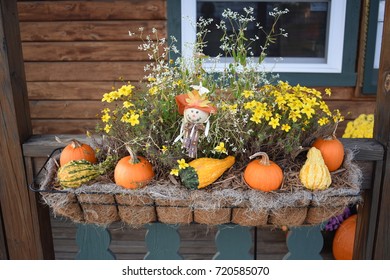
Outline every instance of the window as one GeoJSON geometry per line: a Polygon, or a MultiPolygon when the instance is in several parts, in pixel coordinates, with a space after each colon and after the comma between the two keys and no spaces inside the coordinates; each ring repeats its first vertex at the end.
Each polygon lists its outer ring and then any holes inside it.
{"type": "MultiPolygon", "coordinates": [[[[254,7],[256,20],[267,30],[268,14],[276,5],[281,11],[285,8],[289,9],[289,13],[281,17],[280,24],[290,35],[286,38],[279,38],[278,43],[272,46],[268,57],[263,65],[267,70],[277,72],[306,72],[329,73],[341,73],[344,36],[344,29],[346,0],[298,2],[286,1],[282,2],[270,1],[242,1],[238,2],[228,1],[190,0],[182,0],[182,16],[186,19],[182,20],[182,45],[183,55],[187,56],[191,54],[190,44],[195,41],[195,30],[191,23],[201,16],[206,17],[214,17],[216,23],[219,22],[218,18],[226,7],[238,12],[242,13],[244,7],[254,7]],[[275,63],[276,59],[281,57],[284,59],[275,63]],[[187,17],[189,21],[185,22],[187,17]]],[[[209,43],[211,54],[218,55],[218,46],[209,43]]],[[[254,26],[249,32],[256,33],[256,27],[254,26]]],[[[225,67],[221,64],[220,68],[225,67]]]]}
{"type": "Polygon", "coordinates": [[[384,14],[385,0],[372,0],[369,13],[368,24],[368,29],[366,43],[366,49],[365,64],[364,69],[363,90],[363,94],[376,94],[378,76],[381,45],[382,34],[383,28],[384,14]]]}
{"type": "MultiPolygon", "coordinates": [[[[242,13],[242,7],[255,6],[256,16],[262,25],[266,24],[265,16],[276,4],[287,8],[291,11],[286,15],[282,16],[280,24],[289,34],[288,38],[279,38],[279,44],[273,47],[263,66],[268,70],[280,74],[281,78],[287,80],[291,83],[304,83],[308,86],[354,86],[356,82],[356,73],[355,66],[359,25],[360,0],[310,0],[293,1],[289,0],[267,1],[262,0],[252,1],[239,1],[221,0],[217,1],[203,0],[168,0],[168,25],[169,33],[179,39],[182,55],[188,57],[192,52],[187,42],[195,42],[196,30],[188,19],[194,22],[202,14],[206,17],[211,8],[201,8],[208,5],[213,6],[215,18],[221,13],[225,7],[238,8],[242,13]],[[177,12],[181,12],[180,25],[176,25],[178,16],[177,12]],[[175,18],[170,20],[169,10],[175,18]]],[[[214,55],[219,51],[213,43],[214,47],[209,49],[210,55],[214,55]]],[[[225,67],[222,62],[220,71],[225,67]]]]}

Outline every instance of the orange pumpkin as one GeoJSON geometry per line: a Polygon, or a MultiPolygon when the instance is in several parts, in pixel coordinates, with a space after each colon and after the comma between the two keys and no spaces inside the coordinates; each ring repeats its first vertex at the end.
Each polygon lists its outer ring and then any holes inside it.
{"type": "Polygon", "coordinates": [[[315,147],[320,150],[325,163],[328,168],[330,172],[334,171],[340,168],[343,162],[344,158],[344,147],[342,143],[333,135],[333,136],[326,138],[317,138],[314,142],[312,146],[315,147]]]}
{"type": "Polygon", "coordinates": [[[131,189],[141,188],[151,181],[155,174],[154,173],[153,168],[150,162],[145,158],[141,156],[136,156],[137,160],[133,160],[136,158],[130,150],[130,155],[125,157],[118,161],[114,171],[114,179],[116,184],[124,188],[131,189]]]}
{"type": "Polygon", "coordinates": [[[336,230],[332,245],[333,255],[336,260],[352,260],[353,255],[354,243],[356,228],[357,215],[354,214],[341,223],[338,229],[336,230]]]}
{"type": "Polygon", "coordinates": [[[266,192],[272,191],[277,189],[281,186],[283,179],[283,172],[281,168],[277,164],[270,160],[267,154],[263,152],[259,152],[250,157],[250,160],[258,156],[261,156],[261,159],[256,159],[250,162],[245,169],[244,174],[244,179],[247,184],[253,189],[260,190],[266,192]]]}
{"type": "Polygon", "coordinates": [[[71,143],[66,146],[62,151],[60,157],[60,166],[64,166],[67,163],[73,160],[81,160],[83,159],[88,161],[92,163],[96,163],[97,161],[94,149],[89,145],[87,144],[82,143],[76,140],[72,140],[71,143]]]}

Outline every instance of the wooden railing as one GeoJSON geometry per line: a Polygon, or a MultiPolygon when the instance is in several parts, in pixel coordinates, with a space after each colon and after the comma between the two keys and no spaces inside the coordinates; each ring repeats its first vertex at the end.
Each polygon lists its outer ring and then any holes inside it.
{"type": "MultiPolygon", "coordinates": [[[[363,170],[364,177],[362,186],[364,201],[359,207],[359,216],[354,255],[358,259],[371,259],[373,253],[374,235],[371,222],[376,220],[375,202],[379,200],[379,189],[382,169],[384,152],[383,147],[374,140],[370,139],[342,139],[345,147],[355,152],[355,159],[363,170]]],[[[251,228],[228,224],[219,226],[215,238],[216,251],[213,259],[257,259],[256,250],[252,250],[254,242],[251,228]]],[[[147,231],[145,237],[146,246],[148,251],[144,259],[183,259],[178,252],[180,248],[180,235],[176,226],[159,223],[146,224],[147,231]]],[[[283,259],[322,259],[320,253],[324,243],[320,225],[314,226],[304,226],[290,228],[286,240],[289,252],[285,255],[283,259]]],[[[80,224],[77,227],[76,239],[79,249],[76,259],[116,259],[109,249],[111,240],[109,229],[94,225],[80,224]]],[[[50,135],[32,137],[22,146],[30,182],[53,149],[60,147],[65,145],[56,142],[54,136],[50,135]]],[[[88,141],[84,136],[76,135],[58,136],[65,142],[73,138],[83,141],[88,141]]],[[[51,231],[46,223],[46,229],[41,226],[41,230],[51,231]]],[[[46,248],[54,248],[49,243],[46,248]]]]}

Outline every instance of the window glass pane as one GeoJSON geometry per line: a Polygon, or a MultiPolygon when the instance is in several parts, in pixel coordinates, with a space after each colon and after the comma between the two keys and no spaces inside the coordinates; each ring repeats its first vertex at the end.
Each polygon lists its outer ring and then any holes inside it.
{"type": "MultiPolygon", "coordinates": [[[[297,57],[320,58],[326,58],[327,29],[329,14],[328,16],[329,5],[328,1],[297,2],[251,1],[236,2],[228,1],[203,1],[197,1],[197,17],[210,18],[215,19],[209,28],[212,32],[205,37],[205,41],[208,42],[207,46],[204,51],[206,55],[215,56],[223,52],[219,49],[220,44],[219,40],[223,33],[215,27],[215,23],[219,23],[222,18],[222,13],[224,9],[229,8],[235,12],[244,13],[243,7],[254,7],[254,12],[255,22],[259,22],[263,26],[265,31],[269,31],[273,22],[273,18],[267,15],[276,7],[280,10],[288,9],[290,12],[282,16],[278,22],[277,29],[281,28],[285,29],[288,34],[288,38],[282,37],[278,38],[277,43],[270,46],[267,52],[268,57],[297,57]]],[[[254,23],[248,26],[246,38],[254,38],[256,35],[260,37],[260,41],[256,44],[259,46],[264,42],[264,34],[254,23]]],[[[253,46],[253,56],[259,56],[261,48],[253,46]]]]}

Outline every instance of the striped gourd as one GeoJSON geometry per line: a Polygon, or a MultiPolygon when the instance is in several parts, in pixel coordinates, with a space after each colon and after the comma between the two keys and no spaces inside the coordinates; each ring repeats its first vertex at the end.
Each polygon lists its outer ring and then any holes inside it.
{"type": "Polygon", "coordinates": [[[98,164],[93,164],[86,160],[74,160],[69,162],[63,166],[60,167],[57,173],[57,179],[59,183],[62,187],[69,188],[77,188],[83,184],[95,179],[100,175],[104,174],[108,169],[113,169],[117,161],[117,157],[109,155],[106,160],[98,164]]]}
{"type": "Polygon", "coordinates": [[[331,176],[321,154],[320,150],[314,147],[311,147],[307,155],[307,159],[300,171],[299,177],[302,183],[307,189],[314,190],[323,190],[328,188],[331,184],[331,176]]]}
{"type": "Polygon", "coordinates": [[[57,175],[58,182],[62,187],[69,188],[76,188],[80,186],[85,183],[97,178],[101,173],[100,169],[99,169],[98,165],[92,165],[89,161],[85,160],[72,160],[59,168],[57,175]]]}

